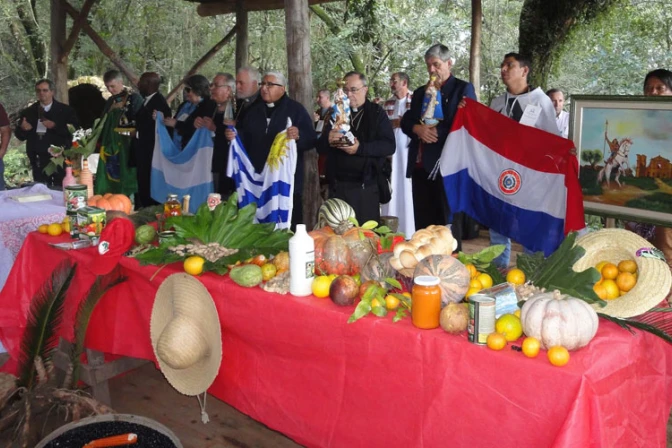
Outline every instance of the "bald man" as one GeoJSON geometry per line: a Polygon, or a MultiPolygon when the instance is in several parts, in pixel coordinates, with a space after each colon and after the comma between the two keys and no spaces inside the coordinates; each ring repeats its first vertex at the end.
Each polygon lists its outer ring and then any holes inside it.
{"type": "Polygon", "coordinates": [[[161,78],[159,74],[154,72],[146,72],[141,75],[138,84],[138,90],[145,100],[136,115],[136,134],[131,154],[137,168],[138,195],[136,208],[158,204],[151,198],[150,189],[150,182],[152,159],[155,141],[155,121],[153,117],[154,111],[160,111],[168,118],[172,116],[171,110],[165,98],[158,90],[161,83],[161,78]]]}

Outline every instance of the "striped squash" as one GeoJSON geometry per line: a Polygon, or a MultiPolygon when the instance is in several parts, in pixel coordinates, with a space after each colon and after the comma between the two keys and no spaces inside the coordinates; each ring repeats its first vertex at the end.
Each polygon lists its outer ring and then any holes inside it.
{"type": "Polygon", "coordinates": [[[426,275],[438,277],[440,281],[442,307],[451,303],[461,302],[469,288],[470,276],[469,272],[465,265],[450,255],[430,255],[419,262],[415,268],[414,273],[414,277],[426,275]]]}
{"type": "Polygon", "coordinates": [[[335,233],[341,235],[354,226],[350,219],[355,217],[354,209],[345,201],[337,198],[332,198],[323,203],[318,212],[318,228],[328,226],[334,229],[335,233]]]}

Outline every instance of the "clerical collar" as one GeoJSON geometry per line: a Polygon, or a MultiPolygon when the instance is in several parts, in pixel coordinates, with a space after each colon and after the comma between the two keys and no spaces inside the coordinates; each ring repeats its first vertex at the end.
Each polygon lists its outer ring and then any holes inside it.
{"type": "Polygon", "coordinates": [[[352,107],[351,110],[353,113],[357,113],[358,112],[358,108],[352,107]]]}
{"type": "Polygon", "coordinates": [[[52,102],[47,105],[43,105],[41,102],[40,105],[45,112],[48,112],[52,106],[53,104],[53,102],[52,102]]]}
{"type": "Polygon", "coordinates": [[[269,108],[273,108],[275,107],[275,103],[271,102],[272,103],[266,103],[266,106],[269,108]]]}

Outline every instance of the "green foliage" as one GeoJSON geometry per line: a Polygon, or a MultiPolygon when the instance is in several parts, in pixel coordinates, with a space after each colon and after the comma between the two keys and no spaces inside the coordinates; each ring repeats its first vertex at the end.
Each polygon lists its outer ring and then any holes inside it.
{"type": "Polygon", "coordinates": [[[4,172],[4,176],[7,187],[14,188],[18,187],[33,180],[30,162],[26,154],[25,144],[15,148],[9,148],[3,159],[5,171],[4,172]]]}

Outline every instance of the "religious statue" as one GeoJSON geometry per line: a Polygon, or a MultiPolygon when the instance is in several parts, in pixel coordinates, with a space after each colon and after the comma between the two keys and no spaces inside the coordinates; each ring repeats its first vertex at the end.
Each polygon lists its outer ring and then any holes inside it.
{"type": "Polygon", "coordinates": [[[331,145],[335,146],[352,146],[355,141],[354,135],[350,131],[350,119],[351,113],[349,100],[343,89],[343,81],[340,79],[337,83],[338,88],[334,94],[333,99],[332,112],[331,117],[332,129],[340,131],[343,134],[339,142],[331,145]]]}
{"type": "Polygon", "coordinates": [[[421,111],[421,119],[424,124],[428,126],[435,126],[444,118],[441,103],[441,97],[440,86],[437,86],[437,79],[436,75],[432,74],[426,88],[421,111]]]}

